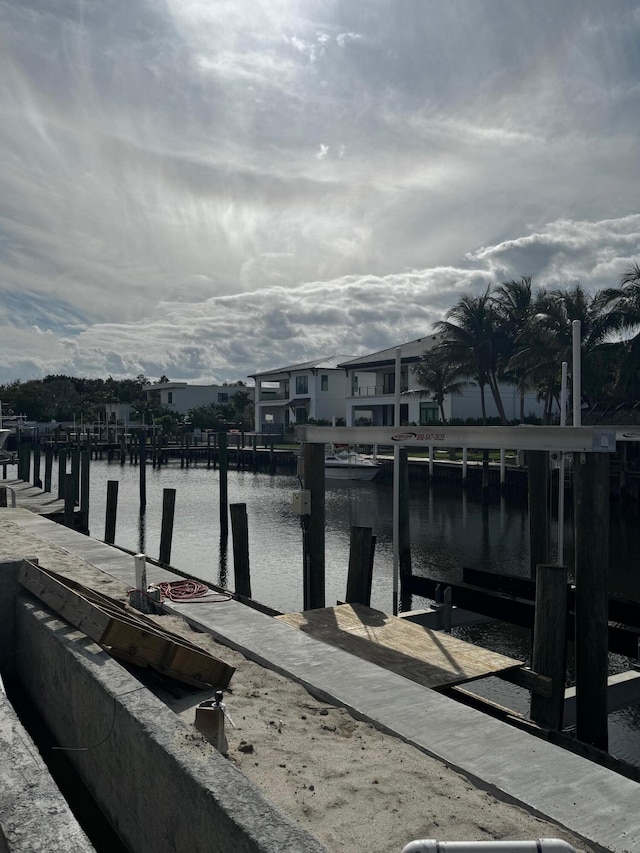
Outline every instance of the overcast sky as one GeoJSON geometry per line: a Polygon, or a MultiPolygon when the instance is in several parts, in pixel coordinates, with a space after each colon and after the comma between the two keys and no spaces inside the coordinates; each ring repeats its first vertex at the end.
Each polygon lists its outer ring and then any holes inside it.
{"type": "Polygon", "coordinates": [[[362,355],[425,335],[460,296],[513,277],[532,274],[535,285],[614,286],[630,263],[640,260],[640,0],[205,0],[0,0],[0,383],[58,373],[80,376],[147,376],[210,383],[243,379],[251,372],[334,354],[362,355]]]}

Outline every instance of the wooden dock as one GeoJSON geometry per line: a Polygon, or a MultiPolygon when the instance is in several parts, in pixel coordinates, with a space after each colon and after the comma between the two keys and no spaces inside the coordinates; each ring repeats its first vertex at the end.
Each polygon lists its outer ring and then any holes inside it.
{"type": "Polygon", "coordinates": [[[449,635],[358,604],[344,605],[282,615],[275,618],[312,636],[432,689],[442,689],[488,676],[517,670],[524,665],[521,661],[472,645],[449,635]]]}
{"type": "Polygon", "coordinates": [[[59,499],[50,492],[46,492],[40,488],[18,479],[6,480],[0,480],[0,506],[6,506],[11,507],[15,503],[16,507],[26,509],[39,515],[50,516],[64,515],[64,500],[59,499]]]}

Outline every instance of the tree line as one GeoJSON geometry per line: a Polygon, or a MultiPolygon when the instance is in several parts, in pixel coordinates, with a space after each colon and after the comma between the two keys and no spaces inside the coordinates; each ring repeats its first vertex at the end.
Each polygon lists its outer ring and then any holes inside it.
{"type": "Polygon", "coordinates": [[[42,379],[18,380],[0,386],[3,416],[23,416],[26,420],[44,423],[52,421],[65,422],[75,421],[90,424],[105,420],[105,405],[121,403],[131,406],[131,420],[149,425],[154,424],[169,432],[175,431],[176,427],[189,425],[197,427],[214,429],[228,423],[250,425],[253,421],[253,403],[243,382],[229,383],[229,402],[195,407],[184,416],[160,405],[160,394],[146,394],[145,387],[170,382],[165,375],[153,384],[143,373],[132,379],[93,379],[51,374],[42,379]]]}
{"type": "Polygon", "coordinates": [[[500,390],[501,384],[516,386],[520,392],[520,423],[525,421],[524,402],[526,393],[533,391],[543,406],[545,424],[552,422],[552,413],[560,408],[562,362],[572,363],[573,320],[581,322],[581,379],[582,405],[590,412],[613,415],[614,411],[627,413],[640,403],[640,266],[633,264],[621,277],[619,285],[588,295],[579,284],[569,288],[533,288],[531,275],[490,286],[480,295],[464,294],[435,326],[435,343],[413,370],[424,394],[439,405],[441,419],[445,421],[444,400],[447,395],[462,393],[465,386],[472,382],[479,386],[483,421],[487,421],[486,405],[487,393],[493,398],[500,421],[508,424],[500,390]]]}

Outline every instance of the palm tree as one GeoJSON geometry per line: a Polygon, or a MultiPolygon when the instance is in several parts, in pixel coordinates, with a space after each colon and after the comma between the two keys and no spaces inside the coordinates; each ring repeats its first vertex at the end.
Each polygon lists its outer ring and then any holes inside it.
{"type": "Polygon", "coordinates": [[[503,378],[514,383],[518,387],[520,395],[520,423],[524,422],[525,413],[524,409],[526,392],[533,387],[529,371],[514,358],[525,340],[528,331],[532,305],[532,276],[522,276],[519,280],[513,279],[503,283],[495,289],[493,298],[497,321],[497,328],[501,352],[501,371],[503,378]]]}
{"type": "Polygon", "coordinates": [[[441,421],[445,423],[444,400],[447,395],[462,395],[462,390],[468,383],[460,377],[460,373],[457,367],[448,361],[443,352],[435,348],[424,353],[420,361],[412,367],[412,371],[415,375],[418,382],[424,390],[416,392],[423,396],[430,396],[430,399],[438,404],[441,421]]]}
{"type": "Polygon", "coordinates": [[[483,420],[486,422],[485,388],[489,387],[493,396],[499,416],[505,425],[507,420],[498,385],[498,375],[500,351],[500,340],[495,307],[488,287],[484,293],[479,296],[465,295],[446,313],[445,320],[435,323],[435,329],[443,338],[442,343],[437,347],[457,374],[474,380],[479,385],[483,420]]]}

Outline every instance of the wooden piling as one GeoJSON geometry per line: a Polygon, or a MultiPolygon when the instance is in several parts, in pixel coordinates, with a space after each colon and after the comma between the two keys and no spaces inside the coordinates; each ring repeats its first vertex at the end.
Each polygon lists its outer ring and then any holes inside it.
{"type": "Polygon", "coordinates": [[[116,522],[118,493],[118,488],[119,484],[117,480],[108,480],[107,486],[106,515],[104,541],[107,544],[113,545],[115,541],[116,522]]]}
{"type": "Polygon", "coordinates": [[[67,449],[61,448],[58,453],[58,493],[57,495],[58,499],[64,499],[65,495],[66,464],[67,456],[67,449]]]}
{"type": "Polygon", "coordinates": [[[80,487],[80,452],[76,445],[71,451],[71,480],[73,484],[74,503],[77,505],[79,503],[80,487]]]}
{"type": "Polygon", "coordinates": [[[607,715],[609,535],[609,457],[607,453],[575,453],[572,470],[574,490],[575,545],[575,657],[576,679],[576,735],[579,740],[606,751],[608,747],[607,715]]]}
{"type": "Polygon", "coordinates": [[[531,719],[540,725],[558,732],[562,727],[566,670],[567,576],[567,567],[559,565],[538,565],[536,573],[536,595],[533,640],[532,669],[537,673],[552,678],[551,695],[547,697],[533,693],[531,699],[531,719]]]}
{"type": "Polygon", "coordinates": [[[549,466],[548,451],[527,451],[528,482],[529,520],[530,560],[530,576],[535,578],[537,565],[546,565],[549,560],[549,514],[548,510],[549,502],[549,466]]]}
{"type": "Polygon", "coordinates": [[[146,495],[146,434],[143,428],[139,432],[138,440],[139,456],[139,486],[140,510],[143,511],[146,509],[146,504],[147,500],[146,495]]]}
{"type": "Polygon", "coordinates": [[[232,503],[230,507],[233,546],[234,564],[235,593],[251,598],[248,526],[246,504],[242,503],[232,503]]]}
{"type": "Polygon", "coordinates": [[[41,462],[41,449],[40,444],[36,442],[33,451],[33,485],[38,488],[42,488],[42,481],[40,476],[41,462]]]}
{"type": "MultiPolygon", "coordinates": [[[[398,530],[399,542],[399,566],[400,576],[412,574],[411,543],[409,504],[409,482],[408,451],[407,447],[400,447],[399,452],[399,526],[398,530]]],[[[431,446],[429,455],[433,456],[433,450],[431,446]]]]}
{"type": "Polygon", "coordinates": [[[82,516],[82,522],[81,526],[82,530],[88,533],[89,527],[90,464],[91,458],[91,449],[81,450],[80,457],[80,509],[82,516]]]}
{"type": "Polygon", "coordinates": [[[302,516],[304,526],[303,549],[303,609],[307,610],[325,607],[325,487],[324,448],[322,444],[304,443],[302,449],[304,473],[304,488],[310,492],[311,514],[307,516],[302,516]]]}
{"type": "Polygon", "coordinates": [[[221,537],[228,537],[228,451],[227,434],[223,432],[218,434],[219,481],[219,496],[220,504],[219,508],[220,518],[220,527],[221,537]]]}
{"type": "Polygon", "coordinates": [[[71,476],[67,475],[64,479],[64,512],[63,519],[65,527],[74,528],[75,499],[75,492],[73,480],[71,476]]]}
{"type": "Polygon", "coordinates": [[[370,607],[372,579],[372,529],[368,527],[352,526],[350,536],[350,546],[346,598],[346,603],[358,603],[370,607]]]}
{"type": "Polygon", "coordinates": [[[51,447],[47,447],[45,451],[45,465],[44,492],[51,493],[53,460],[54,451],[51,447]]]}
{"type": "Polygon", "coordinates": [[[163,491],[163,502],[159,562],[166,565],[170,565],[173,529],[175,510],[176,489],[166,488],[163,491]]]}

